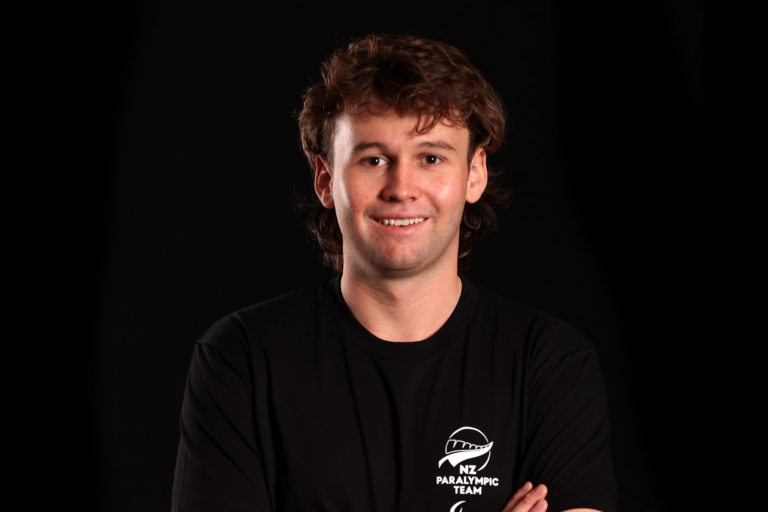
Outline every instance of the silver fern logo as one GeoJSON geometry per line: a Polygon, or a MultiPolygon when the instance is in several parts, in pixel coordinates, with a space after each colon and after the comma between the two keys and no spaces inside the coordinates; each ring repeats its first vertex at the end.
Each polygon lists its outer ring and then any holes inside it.
{"type": "Polygon", "coordinates": [[[481,431],[472,427],[465,426],[455,431],[449,438],[446,444],[445,449],[446,456],[439,461],[438,467],[442,466],[444,462],[448,461],[453,467],[465,461],[487,455],[483,464],[476,470],[477,464],[470,466],[462,465],[461,469],[468,468],[472,470],[467,470],[465,474],[474,474],[486,467],[490,459],[491,449],[493,445],[481,431]]]}

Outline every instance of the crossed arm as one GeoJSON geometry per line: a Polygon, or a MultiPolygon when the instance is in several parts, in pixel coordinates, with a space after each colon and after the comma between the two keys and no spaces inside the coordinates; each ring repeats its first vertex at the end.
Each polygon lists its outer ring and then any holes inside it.
{"type": "MultiPolygon", "coordinates": [[[[545,498],[548,491],[547,487],[541,484],[533,488],[532,482],[526,482],[512,497],[501,512],[546,512],[548,504],[545,498]]],[[[562,512],[600,512],[593,509],[580,508],[578,509],[572,509],[562,512]]]]}

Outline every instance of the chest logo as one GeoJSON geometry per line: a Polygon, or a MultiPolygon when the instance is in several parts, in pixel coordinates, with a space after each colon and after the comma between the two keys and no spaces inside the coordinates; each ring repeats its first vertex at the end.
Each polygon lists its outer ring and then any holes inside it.
{"type": "Polygon", "coordinates": [[[438,467],[442,466],[444,462],[448,461],[453,467],[465,461],[485,456],[484,460],[476,461],[476,465],[462,465],[461,469],[466,471],[467,474],[474,474],[486,467],[490,459],[493,442],[489,442],[486,436],[478,429],[466,426],[455,431],[449,438],[446,444],[445,449],[446,456],[439,461],[438,467]],[[475,469],[480,462],[483,462],[479,469],[475,469]]]}

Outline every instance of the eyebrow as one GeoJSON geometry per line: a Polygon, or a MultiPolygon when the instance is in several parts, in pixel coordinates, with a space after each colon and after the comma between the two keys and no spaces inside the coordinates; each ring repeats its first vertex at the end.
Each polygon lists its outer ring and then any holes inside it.
{"type": "Polygon", "coordinates": [[[385,149],[385,145],[379,142],[365,142],[356,145],[352,148],[352,152],[355,153],[374,147],[381,149],[385,149]]]}
{"type": "MultiPolygon", "coordinates": [[[[454,147],[449,144],[442,141],[426,141],[419,143],[417,147],[421,149],[440,149],[453,152],[457,151],[454,147]]],[[[352,148],[352,152],[355,153],[371,148],[385,149],[385,144],[378,142],[364,142],[356,145],[352,148]]]]}
{"type": "Polygon", "coordinates": [[[441,141],[425,141],[421,143],[416,147],[422,148],[439,149],[454,152],[456,152],[456,149],[448,143],[441,141]]]}

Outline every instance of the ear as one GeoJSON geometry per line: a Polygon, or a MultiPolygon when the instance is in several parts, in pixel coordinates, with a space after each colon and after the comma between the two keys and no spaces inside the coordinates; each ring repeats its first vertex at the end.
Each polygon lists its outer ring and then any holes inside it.
{"type": "Polygon", "coordinates": [[[469,166],[467,191],[466,200],[469,203],[475,203],[480,199],[486,187],[488,179],[488,172],[486,164],[486,151],[481,147],[476,148],[471,162],[469,166]]]}
{"type": "Polygon", "coordinates": [[[333,179],[331,174],[330,167],[324,155],[321,154],[316,157],[315,164],[315,174],[314,185],[316,194],[325,208],[332,209],[335,205],[333,198],[333,179]]]}

